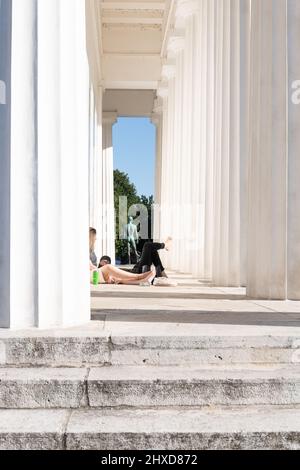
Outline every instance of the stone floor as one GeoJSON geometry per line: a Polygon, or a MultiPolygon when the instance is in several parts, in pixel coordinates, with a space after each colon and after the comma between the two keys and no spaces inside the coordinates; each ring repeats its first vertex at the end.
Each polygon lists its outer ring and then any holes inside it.
{"type": "Polygon", "coordinates": [[[233,335],[237,334],[256,335],[281,335],[291,334],[299,337],[300,331],[300,301],[273,301],[248,299],[244,288],[228,288],[211,286],[200,281],[189,275],[178,273],[170,273],[169,277],[178,281],[178,287],[170,287],[110,285],[100,285],[92,288],[92,319],[102,321],[104,330],[114,333],[120,333],[131,332],[153,334],[157,332],[169,335],[178,334],[182,335],[192,333],[204,335],[233,335]]]}

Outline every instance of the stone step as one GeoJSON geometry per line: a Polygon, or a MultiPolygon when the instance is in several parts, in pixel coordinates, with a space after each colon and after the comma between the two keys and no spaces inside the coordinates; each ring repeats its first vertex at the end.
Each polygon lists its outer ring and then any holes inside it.
{"type": "Polygon", "coordinates": [[[0,330],[0,367],[13,366],[41,366],[66,367],[99,366],[104,364],[123,365],[160,365],[229,364],[300,363],[300,328],[255,326],[245,327],[234,325],[216,325],[165,323],[151,323],[150,318],[148,323],[142,319],[137,318],[129,320],[124,324],[111,320],[107,331],[101,322],[92,322],[86,327],[44,331],[36,329],[20,331],[0,330]]]}
{"type": "Polygon", "coordinates": [[[0,408],[59,408],[142,407],[224,405],[279,405],[300,404],[300,366],[282,366],[266,365],[264,366],[249,366],[244,368],[224,366],[174,366],[106,366],[99,368],[84,369],[66,368],[0,368],[0,408]]]}
{"type": "Polygon", "coordinates": [[[180,450],[261,449],[300,450],[300,407],[284,407],[280,406],[248,407],[223,408],[219,407],[203,408],[189,408],[101,410],[0,410],[0,449],[45,450],[69,449],[74,450],[180,450]]]}

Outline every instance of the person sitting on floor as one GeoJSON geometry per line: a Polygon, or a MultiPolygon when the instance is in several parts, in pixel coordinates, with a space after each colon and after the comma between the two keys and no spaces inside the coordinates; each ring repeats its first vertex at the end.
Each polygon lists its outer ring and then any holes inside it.
{"type": "Polygon", "coordinates": [[[172,242],[172,238],[168,237],[164,243],[150,242],[146,242],[144,245],[141,256],[137,264],[132,268],[131,272],[136,273],[140,273],[145,272],[150,270],[152,265],[154,265],[156,272],[156,277],[163,277],[167,278],[168,277],[162,264],[158,251],[164,249],[167,251],[170,251],[172,242]]]}

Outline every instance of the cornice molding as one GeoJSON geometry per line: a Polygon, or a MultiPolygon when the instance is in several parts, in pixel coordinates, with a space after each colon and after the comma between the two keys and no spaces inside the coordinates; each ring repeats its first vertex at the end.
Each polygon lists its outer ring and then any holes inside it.
{"type": "Polygon", "coordinates": [[[162,65],[162,71],[161,75],[163,80],[167,80],[167,81],[174,77],[176,72],[175,63],[169,62],[171,63],[166,63],[162,65]]]}
{"type": "Polygon", "coordinates": [[[176,56],[180,51],[184,50],[185,44],[185,35],[184,30],[174,30],[170,35],[167,46],[168,56],[173,57],[171,56],[176,56]]]}
{"type": "Polygon", "coordinates": [[[114,111],[110,112],[103,112],[102,115],[102,124],[105,125],[114,125],[117,121],[118,117],[118,113],[114,111]]]}
{"type": "Polygon", "coordinates": [[[167,83],[160,83],[157,89],[157,96],[158,96],[163,99],[164,99],[168,98],[169,90],[167,83]]]}
{"type": "Polygon", "coordinates": [[[200,10],[200,0],[177,0],[175,15],[176,18],[187,18],[199,12],[200,10]]]}

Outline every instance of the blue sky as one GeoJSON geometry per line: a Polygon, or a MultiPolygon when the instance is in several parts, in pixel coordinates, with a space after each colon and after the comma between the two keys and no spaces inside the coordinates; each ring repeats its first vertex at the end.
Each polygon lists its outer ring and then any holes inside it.
{"type": "Polygon", "coordinates": [[[154,194],[154,176],[155,154],[155,139],[156,135],[155,126],[146,118],[118,118],[118,122],[113,127],[114,166],[114,168],[124,172],[128,174],[130,179],[136,186],[138,194],[149,196],[154,194]]]}

